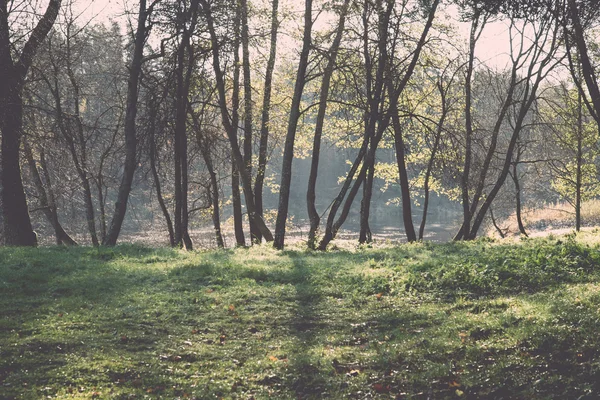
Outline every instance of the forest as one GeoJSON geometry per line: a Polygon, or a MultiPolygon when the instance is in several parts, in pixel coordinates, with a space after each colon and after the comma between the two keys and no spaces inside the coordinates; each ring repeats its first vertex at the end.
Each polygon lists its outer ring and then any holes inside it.
{"type": "Polygon", "coordinates": [[[243,246],[270,241],[277,250],[298,240],[311,249],[325,250],[339,235],[366,244],[385,235],[410,242],[424,240],[470,240],[483,235],[528,235],[523,209],[545,209],[564,202],[576,231],[582,227],[582,205],[598,196],[598,133],[600,93],[596,77],[598,7],[595,1],[404,0],[258,1],[158,0],[120,5],[109,17],[75,1],[6,1],[0,9],[0,93],[2,241],[7,245],[63,244],[112,245],[144,238],[151,244],[183,248],[243,246]],[[507,227],[509,218],[516,221],[514,230],[507,227]]]}

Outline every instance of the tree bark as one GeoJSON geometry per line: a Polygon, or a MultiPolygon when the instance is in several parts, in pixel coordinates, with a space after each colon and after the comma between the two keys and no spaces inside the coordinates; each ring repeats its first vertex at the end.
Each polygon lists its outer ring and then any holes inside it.
{"type": "Polygon", "coordinates": [[[136,127],[136,123],[138,96],[138,89],[143,60],[143,54],[144,46],[148,32],[146,21],[152,9],[146,9],[146,0],[140,0],[133,53],[129,71],[128,84],[124,130],[125,136],[125,153],[124,170],[121,182],[119,188],[115,205],[115,210],[110,224],[109,229],[103,244],[107,246],[115,246],[126,214],[128,200],[132,185],[137,163],[137,156],[136,152],[137,146],[136,127]]]}
{"type": "Polygon", "coordinates": [[[18,246],[36,246],[37,238],[33,230],[27,207],[27,202],[22,181],[19,161],[20,143],[22,134],[23,116],[23,101],[22,94],[25,78],[38,48],[49,32],[57,17],[60,6],[62,0],[50,0],[45,12],[33,30],[16,60],[13,59],[13,47],[10,41],[12,36],[9,28],[8,2],[4,1],[0,2],[0,77],[0,130],[2,137],[0,148],[0,204],[2,215],[2,237],[4,244],[18,246]]]}
{"type": "MultiPolygon", "coordinates": [[[[264,179],[266,171],[269,131],[272,85],[272,81],[276,58],[278,21],[278,0],[272,0],[270,42],[270,51],[265,74],[264,93],[262,108],[261,124],[259,148],[258,165],[255,181],[254,191],[257,215],[263,218],[263,193],[264,179]]],[[[259,238],[262,240],[262,233],[259,238]]]]}
{"type": "Polygon", "coordinates": [[[233,159],[240,173],[249,219],[255,221],[262,235],[268,242],[273,240],[273,236],[261,216],[256,214],[256,210],[251,182],[251,177],[246,174],[243,158],[238,144],[236,128],[232,125],[228,111],[223,70],[222,72],[219,59],[219,44],[210,7],[206,0],[200,0],[205,13],[206,20],[211,40],[213,57],[213,66],[218,94],[218,99],[222,122],[231,146],[233,159]]]}
{"type": "Polygon", "coordinates": [[[405,229],[406,236],[409,243],[417,241],[417,239],[412,218],[412,208],[408,176],[405,160],[405,148],[401,123],[396,109],[394,111],[393,122],[396,158],[398,167],[401,192],[402,208],[403,221],[405,229]]]}
{"type": "Polygon", "coordinates": [[[320,222],[320,217],[316,207],[316,186],[318,175],[318,171],[322,136],[326,113],[331,80],[344,31],[346,16],[349,8],[350,0],[345,0],[341,10],[339,20],[335,37],[328,52],[328,61],[323,74],[320,91],[319,106],[315,128],[312,153],[311,166],[308,182],[307,197],[307,207],[310,223],[310,228],[308,236],[308,248],[315,249],[316,235],[320,222]]]}
{"type": "Polygon", "coordinates": [[[283,161],[281,176],[280,187],[278,210],[275,231],[274,248],[281,250],[284,246],[285,236],[292,176],[292,164],[294,156],[294,149],[295,137],[300,115],[300,105],[305,84],[308,61],[311,44],[312,24],[312,0],[305,0],[303,43],[299,63],[289,117],[287,132],[284,146],[283,161]]]}
{"type": "MultiPolygon", "coordinates": [[[[45,188],[38,166],[34,158],[33,152],[27,141],[23,141],[23,147],[26,160],[27,161],[34,184],[38,193],[40,208],[55,231],[56,245],[62,245],[73,246],[77,244],[66,232],[60,223],[53,194],[45,188]]],[[[46,183],[50,186],[49,176],[46,176],[46,183]]],[[[41,153],[40,158],[43,158],[43,153],[41,153]]]]}
{"type": "Polygon", "coordinates": [[[426,224],[428,212],[430,191],[429,186],[430,179],[433,169],[434,162],[436,157],[440,142],[446,117],[448,113],[447,97],[447,91],[442,86],[442,82],[441,78],[437,85],[441,96],[442,106],[442,112],[437,125],[434,142],[429,160],[427,166],[424,181],[424,194],[422,218],[419,229],[418,240],[423,240],[426,224]]]}
{"type": "MultiPolygon", "coordinates": [[[[240,0],[239,5],[241,9],[241,32],[242,54],[242,65],[244,81],[244,135],[243,146],[244,152],[243,157],[247,175],[252,177],[253,133],[253,111],[252,94],[251,73],[249,43],[248,12],[248,7],[247,0],[240,0]]],[[[254,221],[250,221],[251,243],[261,243],[262,237],[254,221]]]]}

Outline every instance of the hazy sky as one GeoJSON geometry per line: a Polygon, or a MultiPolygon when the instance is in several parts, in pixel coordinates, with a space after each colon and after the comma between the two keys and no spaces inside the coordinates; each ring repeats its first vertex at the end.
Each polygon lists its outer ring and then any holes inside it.
{"type": "MultiPolygon", "coordinates": [[[[507,23],[501,21],[488,24],[485,29],[479,42],[476,52],[480,61],[489,65],[500,68],[507,64],[509,59],[507,54],[509,50],[508,31],[507,23]]],[[[124,11],[126,8],[130,10],[134,9],[137,4],[137,0],[97,0],[93,1],[85,0],[76,0],[74,7],[76,12],[80,12],[83,19],[88,20],[93,18],[97,21],[107,22],[112,19],[124,21],[124,11]]],[[[458,31],[460,36],[458,40],[464,41],[468,38],[469,28],[469,23],[458,23],[458,16],[456,10],[448,9],[451,18],[458,27],[458,31]]],[[[302,6],[300,1],[288,0],[290,4],[302,6]]],[[[299,11],[303,10],[300,6],[299,11]]]]}

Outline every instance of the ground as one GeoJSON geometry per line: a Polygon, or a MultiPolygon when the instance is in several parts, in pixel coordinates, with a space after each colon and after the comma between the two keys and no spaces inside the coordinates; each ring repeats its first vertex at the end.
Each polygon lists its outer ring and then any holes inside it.
{"type": "Polygon", "coordinates": [[[256,398],[306,398],[557,399],[600,398],[600,256],[597,234],[588,234],[507,241],[480,240],[473,243],[443,244],[419,244],[313,252],[298,249],[278,252],[265,245],[247,249],[187,253],[173,250],[126,246],[114,248],[0,248],[0,399],[77,398],[125,399],[158,398],[256,398]]]}

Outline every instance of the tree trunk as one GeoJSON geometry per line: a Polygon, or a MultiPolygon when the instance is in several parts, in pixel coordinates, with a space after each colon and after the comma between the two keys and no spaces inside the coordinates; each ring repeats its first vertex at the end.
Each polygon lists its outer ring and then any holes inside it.
{"type": "Polygon", "coordinates": [[[219,189],[217,175],[214,169],[210,153],[210,149],[205,146],[203,146],[201,151],[210,176],[211,186],[211,197],[213,210],[212,215],[216,241],[219,248],[224,248],[224,242],[221,229],[219,198],[219,189]]]}
{"type": "Polygon", "coordinates": [[[521,193],[521,189],[518,174],[518,161],[513,164],[512,178],[514,182],[515,186],[516,200],[516,216],[519,232],[525,236],[528,236],[527,232],[526,232],[522,218],[522,210],[521,193]]]}
{"type": "Polygon", "coordinates": [[[373,160],[367,168],[365,180],[363,187],[363,197],[361,202],[360,219],[359,244],[369,243],[372,242],[372,233],[369,226],[370,206],[372,195],[374,175],[374,166],[375,160],[373,160]]]}
{"type": "Polygon", "coordinates": [[[237,137],[236,128],[232,124],[228,111],[224,77],[223,71],[221,70],[219,58],[219,42],[217,38],[211,11],[207,0],[200,0],[205,11],[205,15],[211,40],[213,57],[213,66],[218,94],[218,99],[222,122],[231,146],[233,159],[240,174],[248,213],[250,220],[254,220],[263,237],[268,241],[272,241],[273,237],[261,216],[256,214],[256,210],[251,182],[251,177],[246,174],[243,158],[239,148],[237,137]]]}
{"type": "Polygon", "coordinates": [[[320,217],[316,207],[316,185],[318,172],[321,142],[327,106],[327,101],[329,94],[330,85],[341,41],[344,31],[346,17],[349,6],[350,0],[345,0],[341,10],[338,24],[336,34],[328,53],[328,62],[324,71],[323,77],[320,90],[319,107],[317,117],[313,142],[311,165],[308,182],[307,197],[307,207],[310,223],[310,228],[308,236],[308,248],[315,249],[316,234],[320,223],[320,217]]]}
{"type": "Polygon", "coordinates": [[[146,9],[146,0],[140,0],[139,5],[138,18],[132,59],[129,70],[124,131],[125,135],[125,151],[126,151],[123,176],[120,184],[115,205],[115,209],[106,238],[103,243],[105,246],[112,246],[116,245],[126,213],[129,196],[133,182],[137,161],[136,114],[137,116],[138,90],[139,82],[143,61],[143,54],[144,46],[148,32],[146,25],[147,18],[151,11],[146,9]]]}
{"type": "MultiPolygon", "coordinates": [[[[276,58],[278,19],[278,0],[273,0],[272,4],[270,42],[270,51],[265,74],[264,93],[262,108],[261,128],[258,161],[258,167],[255,180],[254,192],[256,205],[256,212],[259,217],[263,219],[263,193],[264,179],[266,171],[268,144],[272,86],[272,81],[276,58]]],[[[259,238],[262,240],[262,233],[259,238]]]]}
{"type": "MultiPolygon", "coordinates": [[[[253,109],[252,96],[251,73],[249,43],[248,12],[248,7],[247,0],[240,0],[239,5],[241,9],[241,32],[242,54],[242,65],[244,81],[244,136],[243,145],[244,153],[243,157],[247,175],[252,177],[252,160],[253,148],[252,144],[253,132],[253,109]]],[[[262,236],[254,221],[250,221],[251,243],[261,243],[262,236]]]]}
{"type": "Polygon", "coordinates": [[[474,16],[470,31],[469,42],[469,52],[465,82],[465,156],[463,170],[461,177],[461,197],[463,209],[463,222],[461,228],[453,240],[461,240],[469,231],[471,223],[471,219],[469,193],[469,180],[472,152],[473,121],[472,114],[472,87],[471,89],[475,57],[475,48],[477,40],[479,36],[477,32],[480,20],[480,15],[477,11],[474,16]]]}
{"type": "MultiPolygon", "coordinates": [[[[231,123],[235,133],[236,146],[238,146],[238,137],[240,94],[240,59],[239,54],[240,40],[241,36],[239,27],[241,18],[241,9],[237,6],[236,11],[234,31],[234,55],[233,78],[232,106],[231,123]]],[[[232,152],[232,174],[231,178],[232,186],[232,203],[234,222],[234,232],[236,240],[236,246],[242,247],[246,245],[243,227],[243,216],[241,200],[240,185],[240,176],[238,167],[235,162],[235,159],[232,152]]]]}
{"type": "Polygon", "coordinates": [[[401,192],[403,221],[408,243],[415,242],[417,239],[412,218],[412,208],[408,176],[405,160],[405,148],[401,123],[396,109],[394,111],[393,122],[396,158],[398,167],[401,192]]]}
{"type": "Polygon", "coordinates": [[[158,202],[166,222],[169,239],[169,243],[171,247],[175,247],[175,236],[172,222],[169,211],[164,200],[156,161],[158,156],[156,146],[156,140],[155,136],[157,107],[151,99],[150,112],[150,126],[148,135],[149,147],[149,159],[151,172],[154,182],[158,202]]]}
{"type": "Polygon", "coordinates": [[[22,181],[19,161],[20,141],[22,133],[23,113],[23,105],[22,92],[25,78],[38,48],[47,35],[55,21],[61,4],[61,0],[50,0],[44,14],[32,31],[16,61],[13,60],[13,47],[10,41],[13,37],[10,31],[8,5],[7,1],[0,2],[0,78],[0,130],[2,137],[0,148],[0,204],[2,216],[2,234],[4,244],[18,246],[36,246],[37,238],[33,230],[27,207],[27,202],[22,181]]]}
{"type": "Polygon", "coordinates": [[[291,186],[292,170],[292,164],[294,156],[294,145],[296,132],[300,116],[300,105],[305,84],[311,40],[312,26],[312,0],[305,0],[303,43],[299,63],[289,117],[288,126],[284,148],[280,187],[278,210],[275,231],[274,247],[279,250],[283,249],[284,245],[286,226],[288,214],[289,198],[291,186]]]}
{"type": "Polygon", "coordinates": [[[446,92],[442,86],[442,79],[438,83],[438,89],[440,93],[442,102],[442,113],[437,125],[433,148],[432,147],[430,158],[427,165],[424,181],[424,194],[422,218],[419,229],[418,239],[422,241],[423,240],[428,212],[430,190],[429,187],[429,183],[436,155],[438,150],[445,121],[448,111],[448,107],[446,103],[446,92]]]}
{"type": "MultiPolygon", "coordinates": [[[[572,33],[575,39],[575,43],[577,47],[579,58],[581,65],[581,71],[591,98],[593,109],[590,109],[591,114],[597,122],[600,131],[600,89],[596,77],[594,68],[591,63],[585,37],[585,34],[582,26],[577,4],[576,0],[568,0],[568,8],[571,18],[573,26],[573,31],[572,33]]],[[[581,87],[579,87],[580,91],[581,94],[581,87]]]]}
{"type": "Polygon", "coordinates": [[[236,241],[236,245],[242,247],[246,245],[243,227],[243,216],[241,204],[241,198],[240,187],[239,174],[238,169],[234,161],[232,164],[232,174],[231,178],[232,186],[232,200],[234,223],[234,230],[236,241]]]}
{"type": "Polygon", "coordinates": [[[582,98],[580,93],[578,91],[577,116],[577,143],[576,166],[576,194],[575,203],[576,225],[576,231],[579,232],[581,228],[581,214],[582,192],[582,177],[583,173],[582,169],[583,165],[583,126],[582,103],[582,98]]]}
{"type": "MultiPolygon", "coordinates": [[[[24,152],[38,195],[40,208],[55,231],[56,245],[65,245],[72,246],[77,244],[65,231],[59,221],[57,210],[53,195],[47,192],[43,182],[31,148],[25,140],[23,143],[24,152]]],[[[47,185],[51,184],[48,178],[47,180],[47,185]]]]}

